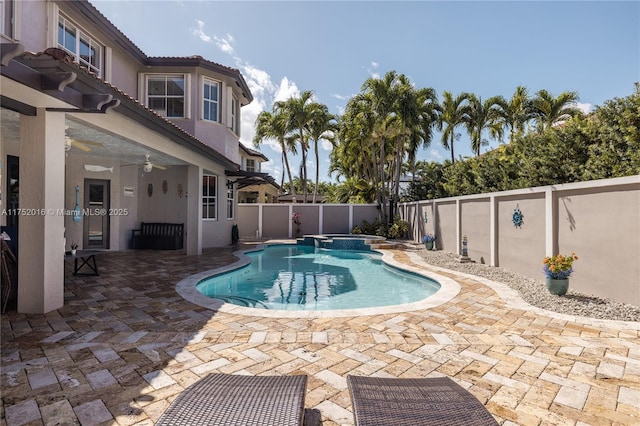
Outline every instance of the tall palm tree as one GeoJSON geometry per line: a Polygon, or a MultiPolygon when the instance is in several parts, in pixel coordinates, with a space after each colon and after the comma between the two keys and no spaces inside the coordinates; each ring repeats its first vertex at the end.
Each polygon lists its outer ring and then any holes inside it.
{"type": "Polygon", "coordinates": [[[275,103],[283,111],[287,118],[287,129],[297,141],[300,144],[302,157],[300,178],[303,185],[303,197],[305,204],[307,200],[307,154],[309,147],[309,126],[314,113],[313,111],[320,106],[312,101],[313,91],[303,91],[299,97],[290,97],[288,100],[275,103]]]}
{"type": "MultiPolygon", "coordinates": [[[[295,154],[296,150],[295,144],[292,144],[291,139],[287,137],[287,120],[285,115],[281,109],[274,105],[271,112],[266,111],[262,111],[258,116],[255,123],[256,133],[253,139],[254,146],[258,148],[264,139],[275,139],[280,146],[282,153],[281,157],[283,163],[283,167],[286,171],[291,188],[294,188],[292,176],[287,154],[290,151],[295,154]]],[[[295,195],[295,191],[291,194],[295,195]]]]}
{"type": "Polygon", "coordinates": [[[456,138],[455,128],[459,126],[465,124],[467,120],[468,106],[466,103],[470,96],[468,93],[464,92],[455,97],[448,91],[444,91],[442,101],[440,105],[441,110],[438,123],[438,127],[442,132],[441,141],[445,149],[451,150],[451,157],[452,163],[455,162],[454,147],[454,142],[456,138]]]}
{"type": "Polygon", "coordinates": [[[582,115],[582,111],[574,105],[579,99],[577,92],[569,91],[563,92],[556,98],[546,90],[542,89],[536,93],[537,97],[532,100],[538,131],[541,132],[551,127],[556,123],[566,120],[571,117],[582,115]]]}
{"type": "Polygon", "coordinates": [[[320,167],[319,160],[319,144],[321,139],[323,139],[333,143],[338,126],[337,125],[337,119],[335,115],[329,113],[327,105],[319,104],[314,108],[309,126],[310,139],[314,141],[314,150],[316,167],[314,193],[313,194],[313,203],[317,202],[316,201],[319,185],[319,171],[320,167]]]}
{"type": "Polygon", "coordinates": [[[420,147],[429,147],[433,136],[433,127],[437,124],[439,108],[436,91],[431,88],[423,88],[417,89],[412,86],[408,80],[404,80],[398,102],[398,109],[403,129],[402,138],[398,138],[395,154],[396,175],[395,180],[395,198],[399,200],[400,180],[405,161],[405,154],[409,161],[412,172],[414,171],[417,152],[420,147]]]}
{"type": "Polygon", "coordinates": [[[518,135],[523,133],[528,122],[535,118],[535,116],[532,102],[528,94],[528,88],[519,85],[509,101],[507,101],[501,96],[498,103],[501,109],[500,116],[500,122],[502,126],[508,128],[510,137],[510,142],[518,135]]]}
{"type": "Polygon", "coordinates": [[[481,146],[487,141],[483,141],[482,136],[483,131],[488,130],[490,138],[497,139],[502,138],[502,127],[500,124],[500,98],[496,96],[486,99],[483,103],[482,98],[470,93],[466,120],[466,124],[471,140],[471,146],[476,155],[479,156],[481,146]]]}

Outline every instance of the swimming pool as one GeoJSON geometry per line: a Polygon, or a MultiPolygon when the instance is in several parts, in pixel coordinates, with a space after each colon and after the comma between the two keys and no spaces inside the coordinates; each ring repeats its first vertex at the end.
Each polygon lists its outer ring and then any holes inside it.
{"type": "Polygon", "coordinates": [[[266,247],[262,250],[246,254],[251,262],[245,267],[201,280],[196,287],[203,295],[240,306],[262,309],[303,311],[308,310],[337,310],[367,308],[398,305],[416,302],[427,298],[439,290],[440,284],[435,280],[395,268],[383,262],[379,253],[321,249],[303,245],[276,245],[266,247]]]}

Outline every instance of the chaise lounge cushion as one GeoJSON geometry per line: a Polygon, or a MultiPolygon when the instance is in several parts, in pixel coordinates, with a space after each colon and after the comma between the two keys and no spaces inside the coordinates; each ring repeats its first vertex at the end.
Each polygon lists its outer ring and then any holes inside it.
{"type": "Polygon", "coordinates": [[[252,376],[221,374],[210,374],[187,388],[175,399],[155,425],[247,425],[258,425],[299,426],[303,424],[307,375],[279,376],[252,376]]]}
{"type": "Polygon", "coordinates": [[[347,381],[352,401],[355,424],[359,426],[477,426],[484,425],[493,426],[498,424],[480,401],[448,377],[434,378],[386,378],[354,376],[348,375],[347,381]]]}

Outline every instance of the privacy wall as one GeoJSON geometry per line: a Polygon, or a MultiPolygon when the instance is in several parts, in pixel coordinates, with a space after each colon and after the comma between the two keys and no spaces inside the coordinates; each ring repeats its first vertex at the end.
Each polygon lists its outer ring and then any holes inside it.
{"type": "Polygon", "coordinates": [[[363,221],[374,222],[378,216],[378,210],[376,205],[319,204],[238,204],[238,212],[237,219],[240,239],[260,238],[264,239],[295,238],[298,230],[300,235],[311,234],[348,234],[353,227],[361,225],[363,221]],[[299,226],[294,223],[292,219],[294,213],[299,213],[299,226]]]}
{"type": "Polygon", "coordinates": [[[540,281],[540,291],[545,291],[542,261],[545,256],[575,252],[579,257],[570,280],[570,289],[640,306],[640,175],[628,177],[532,188],[435,200],[426,200],[401,205],[401,216],[410,223],[410,234],[416,242],[426,233],[436,233],[436,249],[461,254],[463,237],[467,239],[468,256],[476,262],[509,269],[540,281]],[[521,213],[522,221],[514,220],[514,213],[521,213]]]}

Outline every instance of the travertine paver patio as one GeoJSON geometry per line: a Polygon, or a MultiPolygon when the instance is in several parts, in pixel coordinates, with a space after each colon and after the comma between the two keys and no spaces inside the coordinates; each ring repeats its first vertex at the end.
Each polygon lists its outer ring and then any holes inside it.
{"type": "MultiPolygon", "coordinates": [[[[183,389],[209,372],[244,374],[308,374],[306,407],[320,409],[324,425],[353,424],[345,374],[403,377],[450,376],[476,396],[502,424],[632,425],[640,423],[640,324],[577,319],[527,307],[507,289],[484,280],[438,269],[438,273],[455,279],[462,289],[458,295],[443,305],[421,311],[342,318],[270,318],[215,312],[183,300],[175,291],[175,284],[187,275],[235,262],[231,248],[207,250],[203,256],[189,257],[171,252],[125,251],[100,256],[100,277],[73,277],[68,263],[65,307],[45,315],[6,314],[2,318],[2,425],[45,424],[152,424],[183,389]]],[[[415,254],[393,251],[396,261],[426,268],[415,254]]]]}

